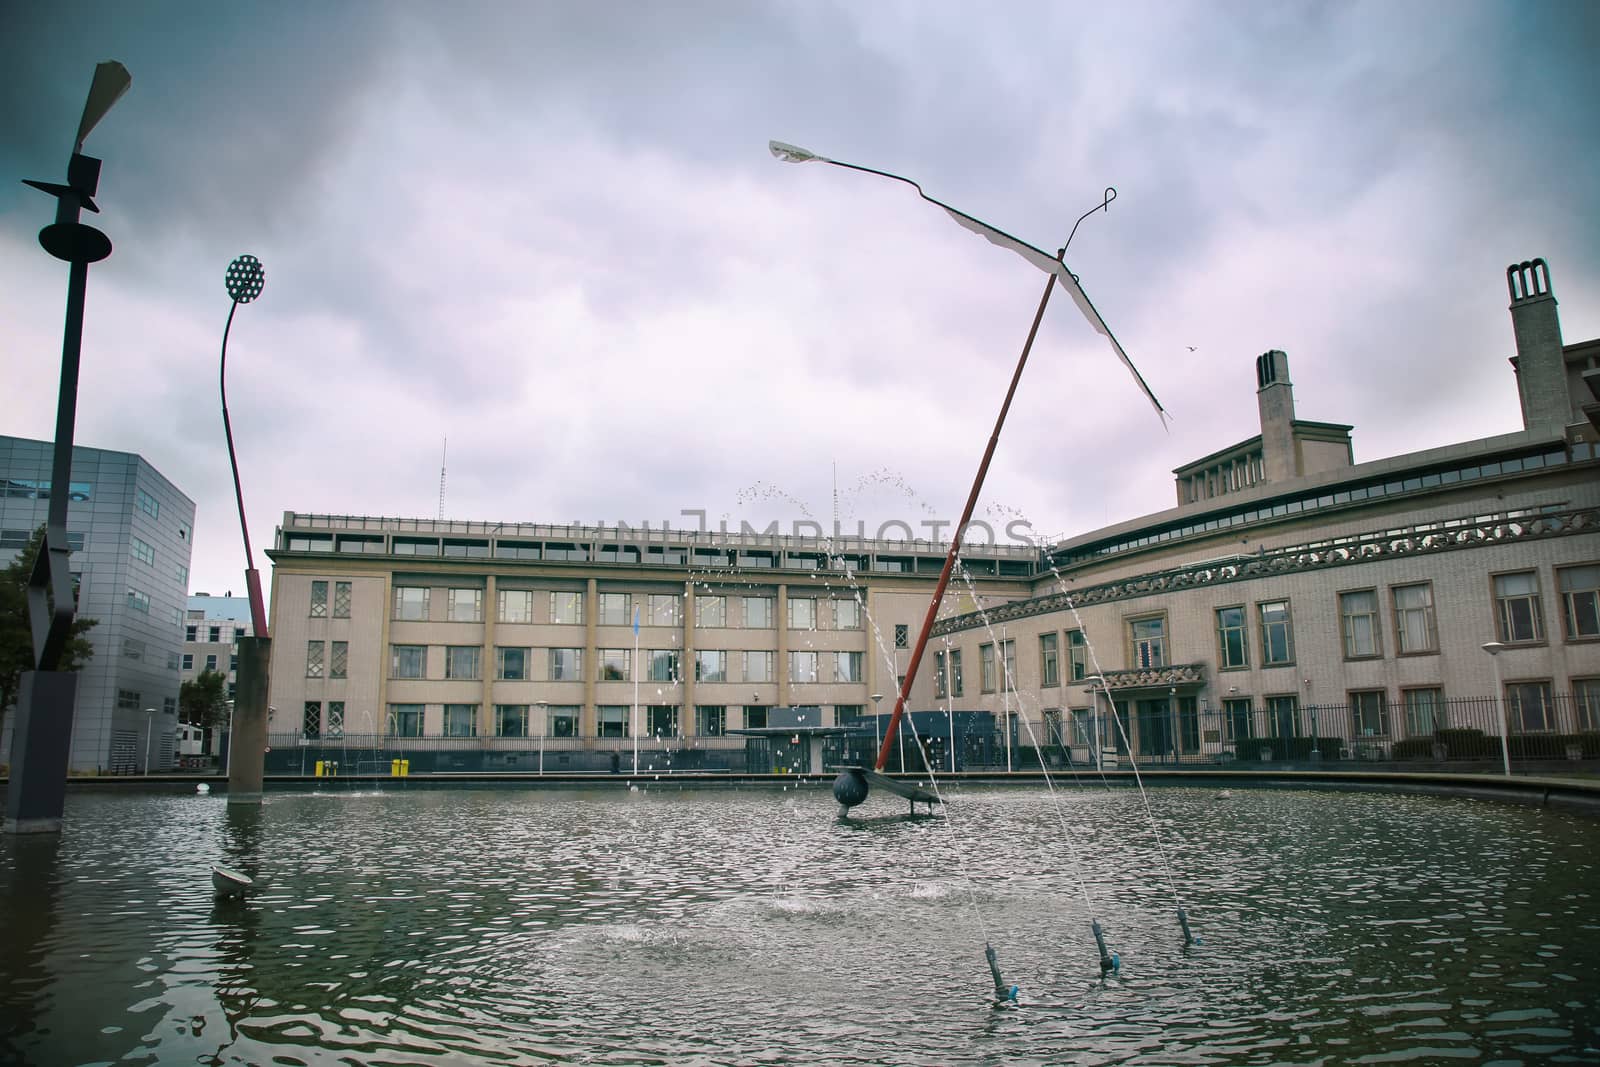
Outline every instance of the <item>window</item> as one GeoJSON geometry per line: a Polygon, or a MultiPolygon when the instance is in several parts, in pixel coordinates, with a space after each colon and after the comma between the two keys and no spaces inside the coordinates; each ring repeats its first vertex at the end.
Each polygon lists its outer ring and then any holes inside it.
{"type": "Polygon", "coordinates": [[[706,682],[727,682],[727,652],[719,650],[701,650],[696,652],[696,680],[706,682]]]}
{"type": "MultiPolygon", "coordinates": [[[[1040,687],[1054,687],[1059,685],[1059,634],[1052,632],[1039,635],[1040,649],[1040,687]]],[[[943,695],[942,684],[937,686],[938,695],[943,695]]]]}
{"type": "Polygon", "coordinates": [[[218,657],[215,653],[206,655],[206,658],[204,670],[209,671],[216,671],[218,664],[218,657]]]}
{"type": "Polygon", "coordinates": [[[1364,590],[1339,594],[1345,659],[1372,658],[1380,655],[1381,646],[1377,616],[1377,599],[1375,590],[1364,590]]]}
{"type": "Polygon", "coordinates": [[[330,738],[339,738],[343,737],[344,724],[345,702],[341,701],[329,701],[327,707],[327,724],[326,735],[330,738]]]}
{"type": "Polygon", "coordinates": [[[146,643],[142,640],[130,637],[124,637],[122,641],[122,655],[126,658],[137,660],[142,660],[146,650],[146,643]]]}
{"type": "Polygon", "coordinates": [[[1016,684],[1016,667],[1015,640],[1008,639],[1000,642],[1000,673],[999,680],[1003,687],[1014,692],[1016,684]]]}
{"type": "Polygon", "coordinates": [[[155,559],[154,548],[137,536],[131,536],[130,555],[135,559],[150,565],[154,565],[155,559]]]}
{"type": "Polygon", "coordinates": [[[446,704],[443,706],[442,735],[448,737],[469,737],[476,736],[477,704],[446,704]]]}
{"type": "Polygon", "coordinates": [[[496,591],[498,605],[497,618],[499,622],[512,623],[531,623],[533,619],[533,592],[529,590],[504,589],[496,591]]]}
{"type": "Polygon", "coordinates": [[[1267,696],[1266,701],[1268,736],[1276,738],[1296,737],[1301,735],[1300,727],[1298,698],[1293,695],[1267,696]]]}
{"type": "Polygon", "coordinates": [[[422,679],[426,677],[427,647],[422,645],[391,645],[391,677],[397,679],[422,679]]]}
{"type": "Polygon", "coordinates": [[[774,606],[773,598],[749,596],[744,598],[744,623],[746,628],[772,628],[773,624],[774,606]]]}
{"type": "Polygon", "coordinates": [[[753,705],[755,706],[745,706],[744,713],[744,724],[746,729],[763,729],[767,727],[769,721],[768,716],[769,709],[765,706],[753,705]]]}
{"type": "Polygon", "coordinates": [[[850,600],[833,600],[834,622],[835,629],[844,630],[853,630],[860,629],[862,625],[862,616],[860,603],[852,599],[850,600]]]}
{"type": "Polygon", "coordinates": [[[322,707],[320,701],[305,701],[303,706],[302,729],[302,736],[309,739],[320,738],[322,721],[322,707]]]}
{"type": "Polygon", "coordinates": [[[945,651],[941,650],[935,652],[935,696],[942,699],[948,696],[948,678],[947,655],[945,651]]]}
{"type": "Polygon", "coordinates": [[[1223,709],[1227,740],[1234,741],[1246,739],[1253,737],[1253,718],[1250,698],[1228,698],[1223,701],[1223,709]]]}
{"type": "Polygon", "coordinates": [[[187,588],[189,576],[189,568],[184,565],[180,564],[176,566],[176,574],[182,588],[186,590],[187,588]]]}
{"type": "Polygon", "coordinates": [[[208,641],[211,643],[219,643],[222,639],[222,632],[220,626],[211,626],[209,629],[208,641]]]}
{"type": "Polygon", "coordinates": [[[1557,571],[1558,586],[1562,597],[1565,636],[1568,641],[1600,638],[1600,563],[1581,566],[1561,568],[1557,571]]]}
{"type": "Polygon", "coordinates": [[[771,682],[775,680],[774,669],[775,652],[770,651],[745,651],[744,656],[744,680],[748,682],[771,682]]]}
{"type": "Polygon", "coordinates": [[[514,647],[496,646],[496,678],[500,680],[523,681],[530,679],[528,670],[530,649],[523,647],[514,647]]]}
{"type": "Polygon", "coordinates": [[[1364,737],[1384,737],[1388,735],[1388,718],[1384,691],[1362,691],[1349,693],[1352,735],[1357,738],[1364,737]]]}
{"type": "Polygon", "coordinates": [[[726,719],[726,706],[713,706],[701,705],[696,707],[696,733],[701,736],[721,736],[725,733],[726,719]]]}
{"type": "Polygon", "coordinates": [[[726,626],[726,597],[719,595],[701,595],[696,598],[695,602],[698,627],[709,628],[721,628],[726,626]]]}
{"type": "Polygon", "coordinates": [[[141,511],[153,518],[159,518],[159,503],[153,496],[143,489],[138,489],[136,495],[137,505],[141,511]]]}
{"type": "Polygon", "coordinates": [[[1072,630],[1067,632],[1067,641],[1071,670],[1071,681],[1080,681],[1088,676],[1088,648],[1084,634],[1079,630],[1072,630]]]}
{"type": "Polygon", "coordinates": [[[1540,732],[1552,730],[1554,726],[1551,687],[1547,681],[1507,684],[1506,689],[1506,710],[1513,729],[1519,732],[1540,732]]]}
{"type": "Polygon", "coordinates": [[[348,675],[348,652],[349,646],[347,641],[332,641],[331,645],[329,669],[329,677],[335,679],[346,679],[348,675]]]}
{"type": "Polygon", "coordinates": [[[681,617],[681,596],[677,594],[650,594],[648,602],[649,610],[648,625],[659,626],[679,626],[681,617]]]}
{"type": "Polygon", "coordinates": [[[646,718],[646,733],[657,737],[678,736],[678,708],[672,705],[648,705],[645,712],[646,718]]]}
{"type": "Polygon", "coordinates": [[[150,607],[150,600],[148,594],[130,587],[127,591],[127,605],[130,610],[148,614],[150,607]]]}
{"type": "Polygon", "coordinates": [[[424,704],[390,704],[388,715],[388,732],[391,737],[422,737],[424,704]]]}
{"type": "Polygon", "coordinates": [[[185,631],[185,640],[189,642],[194,642],[198,640],[198,625],[187,625],[185,631]]]}
{"type": "Polygon", "coordinates": [[[325,665],[325,642],[320,640],[307,641],[306,678],[323,678],[325,665]]]}
{"type": "Polygon", "coordinates": [[[482,606],[483,590],[474,588],[453,588],[448,591],[448,606],[447,617],[449,621],[482,622],[482,606]]]}
{"type": "Polygon", "coordinates": [[[328,602],[329,582],[325,580],[313,580],[311,584],[309,616],[315,618],[323,618],[327,616],[328,610],[328,602]]]}
{"type": "Polygon", "coordinates": [[[909,648],[909,624],[895,624],[894,629],[894,647],[898,649],[904,649],[909,648]]]}
{"type": "Polygon", "coordinates": [[[818,654],[814,651],[789,651],[789,682],[794,683],[815,683],[818,679],[818,654]]]}
{"type": "Polygon", "coordinates": [[[1165,650],[1165,617],[1153,617],[1129,621],[1132,646],[1132,665],[1137,669],[1165,666],[1167,662],[1165,650]]]}
{"type": "Polygon", "coordinates": [[[1292,663],[1294,658],[1291,615],[1289,601],[1273,601],[1259,604],[1263,666],[1278,666],[1292,663]]]}
{"type": "Polygon", "coordinates": [[[468,680],[481,678],[480,667],[481,648],[477,646],[446,646],[445,679],[468,680]]]}
{"type": "Polygon", "coordinates": [[[574,681],[581,680],[581,649],[573,648],[550,648],[549,653],[549,680],[554,681],[574,681]]]}
{"type": "Polygon", "coordinates": [[[1542,614],[1536,573],[1531,571],[1494,576],[1493,583],[1496,606],[1496,620],[1499,640],[1505,643],[1530,643],[1543,641],[1542,614]]]}
{"type": "Polygon", "coordinates": [[[1577,728],[1584,732],[1600,730],[1600,678],[1575,678],[1573,682],[1574,711],[1577,728]]]}
{"type": "Polygon", "coordinates": [[[140,692],[124,689],[118,689],[117,708],[124,710],[140,710],[141,696],[140,692]]]}
{"type": "Polygon", "coordinates": [[[529,737],[529,706],[525,704],[496,704],[495,709],[495,735],[502,737],[529,737]]]}
{"type": "Polygon", "coordinates": [[[648,681],[676,683],[680,680],[679,669],[679,653],[675,650],[666,650],[654,649],[648,651],[648,681]]]}
{"type": "Polygon", "coordinates": [[[596,737],[604,737],[624,738],[629,736],[630,707],[625,705],[599,705],[596,710],[596,737]]]}
{"type": "Polygon", "coordinates": [[[980,663],[980,693],[992,693],[996,691],[995,677],[996,669],[994,646],[990,644],[984,644],[979,647],[980,663]]]}
{"type": "Polygon", "coordinates": [[[949,654],[951,695],[958,698],[964,695],[964,681],[962,667],[962,652],[958,649],[951,649],[949,654]]]}
{"type": "Polygon", "coordinates": [[[395,620],[426,621],[428,617],[428,589],[424,587],[416,587],[396,586],[394,592],[394,616],[395,620]]]}
{"type": "Polygon", "coordinates": [[[574,705],[550,705],[545,708],[542,720],[541,732],[546,736],[559,737],[578,737],[579,719],[581,707],[574,705]]]}
{"type": "Polygon", "coordinates": [[[560,624],[583,624],[583,595],[577,592],[553,591],[550,594],[550,622],[560,624]]]}
{"type": "Polygon", "coordinates": [[[182,669],[186,671],[193,669],[194,657],[192,653],[185,653],[182,657],[182,669]]]}
{"type": "Polygon", "coordinates": [[[1414,654],[1438,651],[1437,630],[1430,583],[1420,583],[1392,588],[1397,649],[1400,654],[1414,654]]]}
{"type": "Polygon", "coordinates": [[[631,658],[631,651],[627,649],[597,649],[597,655],[599,666],[598,681],[626,681],[630,678],[631,658]]]}
{"type": "Polygon", "coordinates": [[[841,651],[834,653],[835,665],[835,681],[842,683],[858,683],[864,681],[863,666],[864,654],[858,651],[841,651]]]}
{"type": "Polygon", "coordinates": [[[789,598],[788,603],[788,623],[790,629],[805,630],[812,630],[816,628],[816,601],[812,598],[789,598]]]}
{"type": "Polygon", "coordinates": [[[333,614],[335,618],[349,618],[351,614],[352,588],[352,583],[348,581],[339,581],[335,583],[334,607],[333,614]]]}
{"type": "Polygon", "coordinates": [[[631,626],[632,618],[631,595],[626,593],[600,593],[598,597],[598,624],[609,626],[631,626]]]}
{"type": "Polygon", "coordinates": [[[1413,737],[1430,735],[1446,726],[1445,709],[1441,690],[1437,688],[1416,688],[1402,690],[1406,734],[1413,737]]]}
{"type": "Polygon", "coordinates": [[[1245,610],[1242,606],[1234,606],[1216,610],[1216,622],[1219,645],[1219,670],[1248,668],[1248,647],[1245,610]]]}

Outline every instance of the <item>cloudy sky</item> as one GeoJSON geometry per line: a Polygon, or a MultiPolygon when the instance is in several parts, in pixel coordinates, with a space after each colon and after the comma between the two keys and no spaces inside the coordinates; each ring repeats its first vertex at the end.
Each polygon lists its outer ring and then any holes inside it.
{"type": "Polygon", "coordinates": [[[5,4],[0,18],[0,352],[6,401],[0,433],[52,436],[66,270],[35,243],[54,203],[19,179],[61,180],[95,62],[120,59],[134,83],[84,149],[104,159],[98,220],[117,250],[91,271],[77,441],[142,454],[198,503],[192,589],[241,591],[243,561],[215,386],[228,261],[248,251],[267,265],[265,294],[239,311],[230,340],[229,397],[255,544],[268,545],[284,510],[433,518],[447,437],[446,515],[470,520],[695,524],[686,509],[757,526],[831,513],[835,465],[846,524],[957,516],[1041,291],[1043,275],[960,228],[901,184],[824,165],[784,166],[766,152],[769,138],[918,179],[930,194],[1052,251],[1110,185],[1117,200],[1081,225],[1066,259],[1172,417],[1165,430],[1122,367],[1067,300],[1053,299],[989,477],[979,515],[1026,518],[1041,535],[1073,534],[1172,505],[1170,469],[1256,433],[1253,358],[1270,347],[1289,352],[1300,418],[1353,423],[1359,462],[1519,428],[1504,267],[1535,255],[1548,259],[1568,342],[1600,335],[1600,67],[1600,7],[1590,2],[1345,4],[675,3],[5,4]]]}

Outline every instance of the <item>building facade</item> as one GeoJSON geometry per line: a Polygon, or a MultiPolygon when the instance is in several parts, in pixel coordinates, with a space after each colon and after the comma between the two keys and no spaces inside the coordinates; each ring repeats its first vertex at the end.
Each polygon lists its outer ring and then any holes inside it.
{"type": "MultiPolygon", "coordinates": [[[[1600,341],[1563,344],[1547,267],[1539,260],[1508,269],[1523,431],[1357,464],[1349,425],[1296,419],[1288,355],[1272,350],[1255,361],[1260,432],[1174,471],[1177,506],[1048,546],[965,546],[909,701],[930,722],[999,721],[1007,764],[1022,750],[1092,764],[1112,759],[1194,760],[1475,756],[1505,720],[1523,758],[1539,755],[1538,739],[1600,757],[1600,473],[1594,419],[1600,341]]],[[[818,706],[825,728],[888,713],[943,560],[942,544],[697,531],[470,523],[285,513],[273,551],[272,733],[321,741],[357,733],[381,748],[503,752],[522,770],[532,741],[562,769],[594,769],[592,757],[639,741],[729,749],[728,730],[763,728],[771,706],[818,706]]],[[[996,751],[986,740],[951,737],[933,761],[959,767],[963,748],[996,751]]]]}
{"type": "MultiPolygon", "coordinates": [[[[192,547],[194,503],[138,454],[74,447],[68,517],[71,570],[78,589],[78,614],[99,621],[87,634],[95,653],[78,678],[69,767],[72,773],[135,773],[172,767],[181,667],[184,605],[192,547]]],[[[5,489],[0,501],[0,566],[12,561],[47,518],[51,491],[52,442],[0,436],[0,473],[5,489]]],[[[0,751],[10,752],[12,717],[8,708],[0,751]]]]}
{"type": "Polygon", "coordinates": [[[192,681],[208,670],[225,676],[227,699],[233,699],[237,682],[237,641],[251,632],[250,604],[247,597],[234,597],[231,591],[221,597],[199,592],[188,597],[185,612],[180,671],[182,681],[192,681]]]}

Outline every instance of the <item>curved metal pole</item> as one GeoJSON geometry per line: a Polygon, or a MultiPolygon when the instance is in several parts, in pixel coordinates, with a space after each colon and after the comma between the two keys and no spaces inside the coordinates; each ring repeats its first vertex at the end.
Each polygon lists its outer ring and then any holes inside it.
{"type": "MultiPolygon", "coordinates": [[[[1065,245],[1070,247],[1070,243],[1080,223],[1097,211],[1108,211],[1109,205],[1117,196],[1116,189],[1108,186],[1105,190],[1102,203],[1088,210],[1076,220],[1065,245]]],[[[1063,256],[1065,248],[1063,248],[1063,256]]]]}
{"type": "Polygon", "coordinates": [[[222,342],[219,378],[222,414],[247,563],[246,584],[251,609],[253,632],[256,637],[269,637],[259,575],[253,564],[253,557],[244,506],[240,479],[226,397],[226,368],[227,342],[233,318],[239,304],[236,299],[232,304],[226,323],[222,342]]]}

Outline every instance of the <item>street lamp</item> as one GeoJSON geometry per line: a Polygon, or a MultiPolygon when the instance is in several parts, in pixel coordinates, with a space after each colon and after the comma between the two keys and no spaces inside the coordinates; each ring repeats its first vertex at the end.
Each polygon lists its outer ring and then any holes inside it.
{"type": "Polygon", "coordinates": [[[147,777],[150,773],[150,757],[151,741],[153,733],[153,717],[155,713],[155,708],[146,708],[147,718],[147,732],[144,773],[147,777]]]}
{"type": "Polygon", "coordinates": [[[252,617],[252,631],[255,636],[264,638],[269,636],[259,575],[254,565],[226,396],[226,371],[227,343],[234,315],[239,305],[251,302],[259,295],[264,285],[264,268],[256,257],[246,254],[233,259],[225,274],[225,287],[232,300],[222,340],[219,377],[222,413],[247,562],[246,583],[252,617]]]}
{"type": "Polygon", "coordinates": [[[33,652],[22,672],[13,729],[14,739],[5,807],[5,833],[60,832],[78,678],[77,673],[60,669],[73,628],[76,604],[72,586],[67,525],[88,265],[110,256],[113,244],[103,232],[80,221],[82,210],[94,212],[101,160],[81,153],[87,135],[132,83],[123,65],[110,60],[97,65],[69,159],[65,184],[24,179],[24,183],[58,199],[54,222],[41,229],[37,239],[48,254],[70,264],[49,498],[44,538],[28,577],[26,599],[33,652]]]}
{"type": "MultiPolygon", "coordinates": [[[[970,521],[1001,432],[1054,285],[1059,282],[1093,327],[1107,338],[1118,357],[1130,371],[1159,415],[1164,418],[1164,411],[1066,265],[1063,258],[1073,234],[1054,256],[927,195],[916,182],[897,174],[835,160],[783,142],[771,141],[768,148],[777,159],[790,163],[823,162],[846,169],[873,174],[909,185],[924,199],[946,211],[958,224],[996,245],[1011,250],[1047,274],[1047,282],[959,521],[955,526],[943,568],[930,597],[930,603],[909,660],[885,737],[880,747],[875,766],[881,770],[887,760],[889,744],[898,734],[898,727],[962,543],[962,534],[970,521]]],[[[1078,223],[1094,212],[1108,207],[1115,191],[1108,188],[1102,203],[1080,216],[1078,223]]]]}
{"type": "Polygon", "coordinates": [[[1507,647],[1501,642],[1492,641],[1482,644],[1482,649],[1490,655],[1494,673],[1496,709],[1502,754],[1504,776],[1510,777],[1508,737],[1508,727],[1503,698],[1504,694],[1498,655],[1507,647]]]}
{"type": "Polygon", "coordinates": [[[540,721],[538,773],[542,776],[544,772],[544,758],[545,736],[548,729],[548,710],[549,702],[545,700],[538,700],[534,702],[534,706],[540,709],[540,721]]]}
{"type": "Polygon", "coordinates": [[[1088,686],[1093,704],[1089,718],[1091,757],[1096,767],[1104,769],[1104,758],[1102,738],[1104,728],[1100,720],[1100,709],[1099,702],[1100,688],[1106,683],[1103,675],[1088,675],[1081,681],[1088,686]]]}
{"type": "Polygon", "coordinates": [[[874,693],[869,696],[874,705],[874,729],[875,733],[874,754],[881,746],[881,725],[879,717],[879,707],[884,695],[880,693],[874,693]]]}

